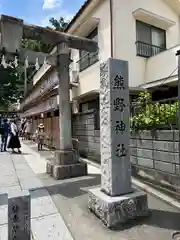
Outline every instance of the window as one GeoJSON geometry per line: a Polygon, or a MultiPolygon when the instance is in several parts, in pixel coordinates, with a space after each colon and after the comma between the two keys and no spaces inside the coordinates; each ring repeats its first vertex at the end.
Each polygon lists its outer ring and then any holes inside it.
{"type": "Polygon", "coordinates": [[[147,57],[147,58],[155,55],[165,50],[166,48],[166,34],[165,30],[158,28],[155,27],[139,21],[136,21],[136,31],[137,43],[136,41],[137,55],[140,56],[147,57]]]}
{"type": "MultiPolygon", "coordinates": [[[[92,53],[87,52],[83,50],[82,50],[78,53],[80,53],[80,58],[78,62],[79,63],[79,67],[80,71],[82,71],[89,67],[90,66],[98,61],[98,52],[92,53]]],[[[86,37],[95,41],[98,42],[98,28],[95,29],[87,36],[86,37]]]]}

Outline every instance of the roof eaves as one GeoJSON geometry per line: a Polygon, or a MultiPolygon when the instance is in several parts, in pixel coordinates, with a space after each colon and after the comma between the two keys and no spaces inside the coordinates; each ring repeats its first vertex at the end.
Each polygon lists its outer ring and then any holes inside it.
{"type": "Polygon", "coordinates": [[[73,24],[74,24],[77,19],[83,12],[87,7],[93,0],[86,0],[84,4],[83,4],[79,10],[75,15],[66,28],[64,32],[68,32],[68,31],[73,24]]]}

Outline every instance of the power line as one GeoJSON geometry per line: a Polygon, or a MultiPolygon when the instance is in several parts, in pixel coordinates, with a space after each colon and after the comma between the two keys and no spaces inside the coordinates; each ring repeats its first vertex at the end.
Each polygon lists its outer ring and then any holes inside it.
{"type": "Polygon", "coordinates": [[[165,78],[163,82],[159,85],[155,87],[156,89],[162,86],[163,84],[164,86],[164,84],[173,74],[178,68],[178,65],[170,74],[167,78],[165,78]]]}

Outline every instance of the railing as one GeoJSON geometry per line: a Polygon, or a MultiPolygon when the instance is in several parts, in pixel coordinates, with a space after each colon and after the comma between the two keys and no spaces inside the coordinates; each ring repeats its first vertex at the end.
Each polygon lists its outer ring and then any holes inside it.
{"type": "Polygon", "coordinates": [[[161,100],[157,102],[141,103],[133,103],[132,102],[130,111],[131,115],[131,128],[134,129],[178,129],[178,99],[176,98],[170,98],[172,99],[161,100]]]}
{"type": "Polygon", "coordinates": [[[99,60],[98,53],[99,52],[94,52],[96,53],[88,53],[78,60],[77,62],[79,65],[79,71],[83,71],[84,70],[95,63],[99,60]]]}
{"type": "Polygon", "coordinates": [[[157,46],[146,43],[139,41],[136,42],[136,47],[137,55],[140,56],[148,58],[158,54],[159,53],[167,49],[165,48],[164,48],[157,46]]]}

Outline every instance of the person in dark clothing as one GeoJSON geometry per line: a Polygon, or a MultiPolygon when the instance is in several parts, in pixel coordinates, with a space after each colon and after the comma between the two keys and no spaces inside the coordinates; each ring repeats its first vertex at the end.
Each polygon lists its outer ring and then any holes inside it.
{"type": "Polygon", "coordinates": [[[4,119],[3,122],[1,129],[1,152],[6,151],[8,150],[6,150],[7,146],[7,142],[9,133],[10,127],[7,121],[7,119],[4,119]]]}
{"type": "Polygon", "coordinates": [[[21,149],[20,151],[21,146],[18,134],[18,128],[16,122],[16,121],[14,118],[12,121],[11,119],[10,130],[10,137],[7,148],[10,149],[12,149],[12,153],[17,153],[14,149],[18,149],[18,153],[22,153],[21,152],[21,149]]]}

